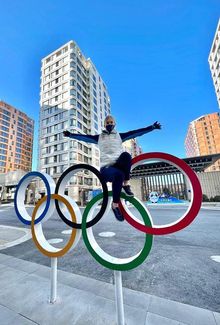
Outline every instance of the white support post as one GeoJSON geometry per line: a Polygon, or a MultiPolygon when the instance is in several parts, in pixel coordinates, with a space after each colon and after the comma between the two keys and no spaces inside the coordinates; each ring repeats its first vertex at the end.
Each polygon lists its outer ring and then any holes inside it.
{"type": "Polygon", "coordinates": [[[117,318],[117,325],[124,325],[124,310],[123,299],[122,284],[122,280],[121,271],[114,271],[115,289],[116,308],[117,318]]]}
{"type": "Polygon", "coordinates": [[[55,257],[56,258],[51,258],[51,280],[50,297],[50,303],[54,304],[56,302],[57,296],[57,258],[55,257]]]}

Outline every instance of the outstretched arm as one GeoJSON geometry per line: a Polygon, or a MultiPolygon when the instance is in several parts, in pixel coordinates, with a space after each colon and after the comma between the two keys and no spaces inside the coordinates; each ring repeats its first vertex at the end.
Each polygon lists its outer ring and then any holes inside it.
{"type": "Polygon", "coordinates": [[[63,132],[64,137],[69,137],[76,140],[83,141],[88,143],[92,143],[97,144],[98,142],[99,135],[87,135],[75,133],[72,133],[66,130],[64,131],[63,132]]]}
{"type": "Polygon", "coordinates": [[[131,139],[135,138],[139,136],[141,136],[152,131],[156,129],[161,129],[161,124],[157,122],[154,123],[154,124],[147,127],[134,130],[129,131],[124,133],[120,133],[121,138],[123,142],[128,140],[131,139]]]}

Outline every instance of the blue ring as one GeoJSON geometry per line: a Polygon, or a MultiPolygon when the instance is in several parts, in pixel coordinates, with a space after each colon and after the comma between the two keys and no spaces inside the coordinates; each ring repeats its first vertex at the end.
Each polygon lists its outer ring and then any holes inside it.
{"type": "Polygon", "coordinates": [[[35,171],[31,172],[30,172],[23,176],[21,180],[19,182],[16,188],[14,200],[14,203],[15,211],[20,221],[27,225],[31,225],[31,220],[29,221],[23,218],[19,211],[17,204],[17,197],[19,189],[19,188],[24,180],[28,177],[32,176],[36,176],[41,178],[45,184],[47,192],[47,197],[45,209],[39,217],[39,218],[35,220],[34,224],[36,224],[40,222],[43,219],[47,212],[49,208],[50,202],[51,192],[49,184],[47,179],[42,173],[35,171]]]}

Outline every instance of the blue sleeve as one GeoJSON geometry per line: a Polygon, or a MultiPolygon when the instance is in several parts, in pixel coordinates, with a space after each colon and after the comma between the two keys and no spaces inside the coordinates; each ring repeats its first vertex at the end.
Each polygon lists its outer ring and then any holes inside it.
{"type": "Polygon", "coordinates": [[[69,133],[71,134],[67,137],[71,137],[69,138],[73,139],[86,142],[89,143],[99,144],[98,143],[98,141],[99,135],[86,135],[75,133],[69,133]]]}
{"type": "Polygon", "coordinates": [[[153,125],[143,128],[138,129],[129,131],[124,133],[120,133],[120,134],[122,141],[122,142],[135,138],[139,136],[141,136],[154,130],[155,129],[153,125]]]}

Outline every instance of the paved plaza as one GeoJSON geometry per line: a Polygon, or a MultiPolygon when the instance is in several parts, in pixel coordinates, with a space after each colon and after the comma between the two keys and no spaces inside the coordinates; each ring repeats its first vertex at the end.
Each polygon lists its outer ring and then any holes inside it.
{"type": "MultiPolygon", "coordinates": [[[[216,207],[203,207],[194,222],[186,229],[177,233],[164,236],[154,236],[153,246],[147,259],[141,266],[131,271],[123,272],[122,277],[126,305],[127,294],[136,305],[125,307],[127,324],[135,324],[132,314],[136,314],[132,308],[142,309],[143,314],[139,324],[145,324],[219,324],[220,300],[220,283],[219,279],[220,269],[219,256],[220,238],[219,234],[220,226],[220,210],[216,207]],[[142,301],[146,303],[143,308],[142,301]],[[161,320],[160,316],[166,318],[161,320]]],[[[4,241],[1,246],[0,268],[2,273],[1,280],[2,287],[0,299],[3,307],[5,297],[11,292],[11,307],[15,312],[19,311],[14,306],[13,294],[19,295],[18,290],[12,291],[12,285],[24,290],[28,290],[28,282],[20,284],[19,277],[20,271],[26,280],[24,272],[27,272],[31,287],[30,293],[33,297],[32,289],[39,286],[38,302],[49,295],[49,272],[50,260],[39,252],[34,245],[27,227],[19,222],[11,205],[1,205],[0,210],[0,234],[4,233],[4,241]],[[2,226],[6,226],[23,228],[22,235],[22,243],[17,243],[16,231],[2,226]],[[16,244],[11,247],[5,247],[6,235],[7,231],[10,237],[10,241],[16,244]],[[5,278],[6,274],[10,274],[12,278],[9,290],[5,278]],[[37,281],[36,277],[41,277],[37,281]]],[[[105,318],[114,306],[113,272],[98,264],[87,250],[82,238],[77,247],[58,260],[59,273],[58,278],[59,287],[58,291],[63,298],[65,290],[70,290],[64,286],[74,287],[74,290],[84,290],[84,287],[77,288],[77,282],[81,285],[85,284],[86,290],[97,297],[101,293],[91,290],[101,290],[105,295],[112,294],[111,299],[106,301],[102,316],[105,318]],[[64,274],[69,280],[61,280],[64,274]]],[[[145,235],[136,230],[125,222],[119,224],[110,213],[92,228],[99,245],[107,252],[118,257],[128,257],[138,252],[143,246],[145,235]],[[106,232],[110,232],[110,237],[105,237],[106,232]]],[[[43,227],[46,238],[59,242],[54,246],[62,247],[68,239],[69,228],[55,214],[52,219],[46,222],[43,227]]],[[[159,224],[175,221],[186,210],[187,206],[149,206],[154,223],[159,224]]],[[[43,320],[24,313],[31,320],[43,325],[43,320]]],[[[92,310],[86,314],[91,316],[96,303],[86,306],[92,310]]],[[[76,324],[87,324],[78,318],[76,324]]],[[[114,320],[109,317],[109,324],[113,324],[114,320]]],[[[139,217],[132,207],[131,211],[139,217]]],[[[88,324],[93,323],[89,317],[88,324]]],[[[83,315],[86,311],[81,309],[83,315]]],[[[67,305],[71,302],[66,301],[67,305]]]]}

